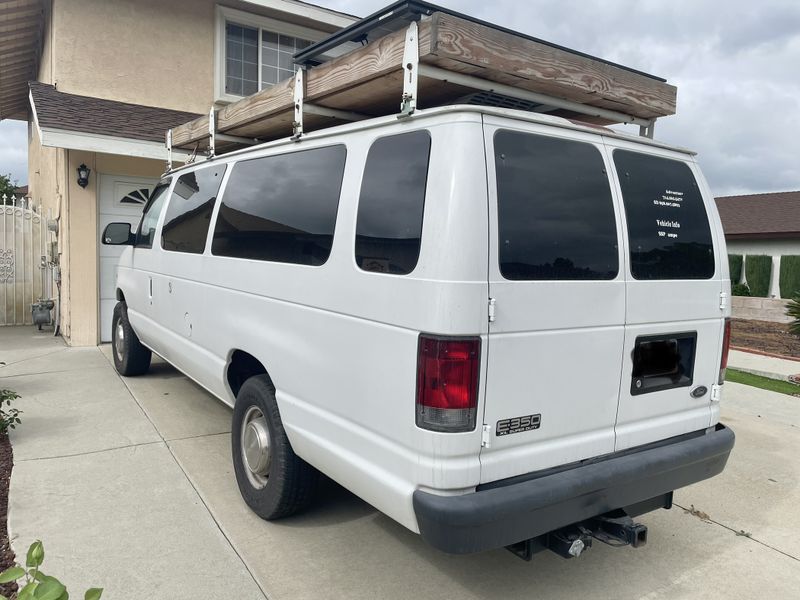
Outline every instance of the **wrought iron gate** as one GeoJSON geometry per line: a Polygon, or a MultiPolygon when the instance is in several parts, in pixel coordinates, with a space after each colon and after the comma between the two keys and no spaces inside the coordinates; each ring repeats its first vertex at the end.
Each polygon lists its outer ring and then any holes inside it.
{"type": "Polygon", "coordinates": [[[46,246],[47,240],[46,220],[41,213],[41,206],[37,207],[31,206],[28,199],[3,196],[0,205],[0,326],[32,324],[31,304],[44,297],[48,293],[46,280],[48,271],[46,246]]]}

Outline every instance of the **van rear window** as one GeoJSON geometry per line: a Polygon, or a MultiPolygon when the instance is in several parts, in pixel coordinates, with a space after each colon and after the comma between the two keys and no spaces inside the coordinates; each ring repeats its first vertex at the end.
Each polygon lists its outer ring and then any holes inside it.
{"type": "Polygon", "coordinates": [[[618,242],[614,208],[606,169],[600,151],[591,144],[532,134],[502,130],[495,133],[494,142],[498,204],[499,266],[504,278],[512,280],[606,280],[615,278],[618,272],[618,242]]]}
{"type": "Polygon", "coordinates": [[[212,254],[216,255],[268,261],[317,266],[326,262],[331,251],[346,157],[346,146],[339,145],[241,161],[234,165],[222,198],[212,243],[212,254]]]}
{"type": "Polygon", "coordinates": [[[373,143],[367,156],[360,194],[356,229],[355,258],[358,265],[362,270],[400,275],[411,273],[416,266],[420,251],[423,216],[431,141],[430,135],[425,129],[381,138],[373,143]]]}
{"type": "Polygon", "coordinates": [[[700,190],[689,166],[680,161],[624,150],[615,150],[613,156],[621,188],[628,226],[632,276],[640,280],[688,279],[710,279],[715,270],[714,252],[708,219],[700,190]]]}

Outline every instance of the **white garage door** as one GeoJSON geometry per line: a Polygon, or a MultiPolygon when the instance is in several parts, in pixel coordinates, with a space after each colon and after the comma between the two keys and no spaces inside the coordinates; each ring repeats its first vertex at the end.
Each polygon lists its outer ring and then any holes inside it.
{"type": "MultiPolygon", "coordinates": [[[[133,230],[138,225],[144,205],[157,180],[146,178],[105,175],[100,174],[99,226],[98,239],[107,224],[113,222],[130,222],[133,230]]],[[[100,274],[100,331],[101,341],[106,342],[111,340],[111,319],[116,300],[115,294],[117,262],[124,246],[109,246],[100,244],[100,258],[99,262],[100,274]]]]}

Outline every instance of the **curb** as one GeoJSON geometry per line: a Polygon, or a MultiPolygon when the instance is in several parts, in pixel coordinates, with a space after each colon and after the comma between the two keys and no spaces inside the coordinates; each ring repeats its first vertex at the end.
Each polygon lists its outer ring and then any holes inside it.
{"type": "Polygon", "coordinates": [[[797,362],[800,362],[800,358],[783,355],[762,351],[740,346],[731,345],[729,349],[743,352],[764,356],[797,362]]]}
{"type": "Polygon", "coordinates": [[[729,367],[742,372],[760,376],[775,380],[784,381],[797,384],[800,379],[800,358],[791,357],[757,350],[744,347],[731,345],[730,349],[751,354],[796,362],[798,363],[798,374],[785,375],[761,370],[743,367],[739,367],[729,361],[728,365],[729,367]]]}
{"type": "Polygon", "coordinates": [[[790,378],[798,376],[794,375],[790,375],[790,376],[754,369],[739,367],[729,363],[728,367],[737,371],[754,375],[760,376],[765,378],[793,383],[797,383],[796,381],[792,381],[790,378]]]}

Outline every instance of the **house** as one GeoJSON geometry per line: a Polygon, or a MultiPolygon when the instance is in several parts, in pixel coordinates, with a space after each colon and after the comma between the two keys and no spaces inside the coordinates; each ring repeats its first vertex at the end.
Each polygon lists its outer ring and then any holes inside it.
{"type": "MultiPolygon", "coordinates": [[[[99,244],[99,234],[108,222],[126,220],[135,224],[155,182],[165,169],[164,131],[293,75],[293,53],[357,20],[352,16],[295,0],[0,0],[0,119],[19,119],[29,123],[29,192],[33,204],[42,206],[56,242],[48,251],[57,297],[59,332],[73,345],[91,345],[110,340],[110,321],[115,299],[115,266],[120,250],[99,244]]],[[[187,160],[188,151],[173,158],[187,160]]]]}
{"type": "Polygon", "coordinates": [[[773,263],[769,297],[781,298],[779,285],[780,257],[787,255],[800,255],[800,191],[781,192],[719,197],[716,201],[722,222],[729,254],[754,255],[772,255],[773,263]]]}

